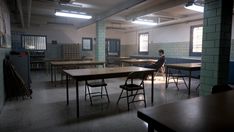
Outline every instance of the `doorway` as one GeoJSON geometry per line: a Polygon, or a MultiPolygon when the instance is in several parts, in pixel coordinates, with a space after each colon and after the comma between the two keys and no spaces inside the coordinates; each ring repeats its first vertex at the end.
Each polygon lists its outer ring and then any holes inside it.
{"type": "Polygon", "coordinates": [[[120,49],[120,39],[106,39],[106,62],[107,66],[114,65],[119,65],[120,49]]]}

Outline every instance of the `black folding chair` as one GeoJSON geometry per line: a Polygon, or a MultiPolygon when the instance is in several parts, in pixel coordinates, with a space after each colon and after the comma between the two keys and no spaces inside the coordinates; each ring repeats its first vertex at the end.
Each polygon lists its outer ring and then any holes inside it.
{"type": "Polygon", "coordinates": [[[212,94],[224,92],[229,91],[234,89],[232,88],[227,84],[219,84],[214,86],[213,86],[212,90],[212,94]]]}
{"type": "Polygon", "coordinates": [[[143,101],[144,101],[145,108],[146,106],[145,90],[144,88],[144,80],[147,74],[145,73],[135,72],[133,72],[129,74],[126,80],[124,85],[120,85],[120,87],[122,90],[117,102],[117,104],[118,104],[121,98],[127,98],[127,103],[128,109],[129,111],[129,104],[136,102],[143,101]],[[136,100],[135,99],[137,95],[143,95],[144,99],[140,99],[136,100]],[[126,90],[126,96],[122,96],[124,90],[125,92],[126,90]],[[142,93],[139,93],[139,90],[142,90],[142,93]],[[130,102],[130,97],[132,97],[132,99],[130,102]]]}
{"type": "Polygon", "coordinates": [[[87,81],[86,79],[85,84],[85,99],[86,101],[86,97],[89,96],[90,101],[91,105],[93,104],[92,97],[94,97],[101,96],[101,99],[103,95],[104,96],[106,96],[108,100],[108,103],[109,101],[110,103],[108,94],[107,89],[107,84],[104,80],[104,79],[101,80],[97,80],[87,81]],[[101,92],[89,92],[91,91],[90,88],[99,88],[97,87],[101,87],[101,92]],[[104,88],[106,93],[104,95],[103,92],[103,88],[104,88]]]}

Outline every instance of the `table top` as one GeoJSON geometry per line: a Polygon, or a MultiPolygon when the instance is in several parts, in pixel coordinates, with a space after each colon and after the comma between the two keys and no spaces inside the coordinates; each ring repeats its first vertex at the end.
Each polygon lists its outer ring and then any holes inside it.
{"type": "Polygon", "coordinates": [[[234,90],[232,91],[226,92],[207,96],[199,97],[191,99],[180,101],[175,103],[167,104],[158,107],[154,107],[141,110],[138,111],[138,117],[147,122],[152,124],[156,130],[169,131],[192,132],[225,131],[234,131],[234,90]]]}
{"type": "Polygon", "coordinates": [[[121,59],[130,59],[130,57],[118,57],[121,59]]]}
{"type": "Polygon", "coordinates": [[[171,68],[186,69],[200,69],[201,67],[201,63],[181,63],[177,64],[165,64],[165,67],[171,68]]]}
{"type": "Polygon", "coordinates": [[[65,73],[73,77],[80,77],[80,80],[91,79],[103,77],[104,78],[118,77],[125,76],[132,72],[153,72],[156,70],[154,69],[146,68],[130,66],[131,67],[122,67],[104,68],[98,68],[80,69],[76,69],[64,70],[65,73]]]}
{"type": "Polygon", "coordinates": [[[141,63],[142,61],[142,63],[153,62],[157,62],[157,60],[155,59],[124,59],[126,60],[121,60],[122,62],[131,63],[139,63],[137,62],[141,63]]]}
{"type": "Polygon", "coordinates": [[[81,61],[81,59],[68,59],[70,60],[66,59],[51,59],[45,58],[47,59],[42,59],[46,62],[57,61],[81,61]]]}
{"type": "Polygon", "coordinates": [[[58,65],[56,66],[61,65],[91,65],[94,64],[92,65],[99,64],[103,64],[106,62],[102,61],[51,61],[50,64],[53,65],[58,65]]]}

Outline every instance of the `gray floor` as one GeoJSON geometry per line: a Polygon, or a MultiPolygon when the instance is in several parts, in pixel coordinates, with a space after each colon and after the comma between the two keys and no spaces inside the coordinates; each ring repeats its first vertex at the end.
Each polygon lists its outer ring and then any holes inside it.
{"type": "MultiPolygon", "coordinates": [[[[124,78],[112,79],[105,80],[108,82],[108,90],[110,98],[110,103],[107,103],[107,100],[104,96],[102,99],[98,97],[94,99],[94,105],[91,107],[89,100],[85,101],[84,98],[84,90],[83,83],[80,83],[80,119],[76,119],[75,91],[74,84],[70,89],[70,105],[66,107],[65,85],[60,84],[56,87],[52,86],[49,81],[49,75],[43,72],[32,72],[32,80],[33,98],[24,100],[20,99],[6,102],[1,114],[0,115],[0,132],[10,132],[47,131],[49,132],[54,131],[80,131],[99,132],[110,131],[114,132],[127,131],[142,132],[147,131],[147,124],[141,121],[137,116],[137,110],[145,108],[144,107],[143,103],[132,104],[129,113],[127,110],[126,100],[122,99],[117,106],[116,102],[121,90],[117,87],[124,82],[124,78]]],[[[154,106],[157,106],[189,98],[187,95],[187,90],[183,84],[179,85],[180,89],[179,92],[173,83],[169,84],[169,89],[165,90],[164,77],[157,77],[155,81],[155,101],[154,106]]],[[[147,107],[152,107],[150,101],[150,81],[145,81],[146,87],[147,107]]],[[[193,89],[191,91],[191,97],[196,97],[198,96],[195,88],[200,81],[192,80],[193,89]]]]}

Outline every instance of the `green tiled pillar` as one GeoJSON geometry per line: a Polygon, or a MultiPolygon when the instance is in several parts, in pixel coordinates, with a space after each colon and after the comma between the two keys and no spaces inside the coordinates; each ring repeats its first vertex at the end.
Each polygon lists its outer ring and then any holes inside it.
{"type": "Polygon", "coordinates": [[[200,95],[207,95],[211,93],[211,90],[214,85],[219,84],[227,83],[228,79],[229,60],[230,56],[231,39],[232,19],[233,1],[231,0],[205,0],[204,19],[203,26],[204,24],[203,36],[202,59],[201,78],[201,82],[200,95]]]}
{"type": "Polygon", "coordinates": [[[105,56],[105,33],[106,35],[105,21],[103,20],[96,22],[96,60],[99,61],[105,61],[106,57],[105,56]]]}

